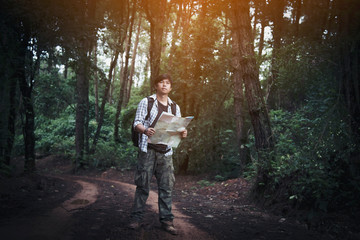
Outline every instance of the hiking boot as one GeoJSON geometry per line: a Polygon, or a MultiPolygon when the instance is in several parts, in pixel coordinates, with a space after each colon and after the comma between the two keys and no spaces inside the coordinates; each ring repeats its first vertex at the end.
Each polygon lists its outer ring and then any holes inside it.
{"type": "Polygon", "coordinates": [[[162,228],[169,233],[173,235],[178,235],[178,232],[176,228],[174,227],[173,222],[169,221],[164,222],[160,223],[162,224],[162,228]]]}
{"type": "Polygon", "coordinates": [[[141,226],[142,225],[141,222],[137,221],[132,221],[128,226],[128,228],[135,230],[138,230],[141,226]]]}

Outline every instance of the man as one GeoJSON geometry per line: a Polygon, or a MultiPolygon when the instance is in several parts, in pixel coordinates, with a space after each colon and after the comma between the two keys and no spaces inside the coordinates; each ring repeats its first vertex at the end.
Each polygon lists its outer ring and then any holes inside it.
{"type": "MultiPolygon", "coordinates": [[[[154,86],[157,94],[150,96],[154,101],[148,119],[146,119],[149,99],[145,98],[141,100],[138,106],[135,118],[134,125],[135,130],[141,134],[139,141],[139,150],[137,170],[135,176],[136,189],[133,209],[131,215],[131,222],[129,227],[133,229],[138,229],[141,225],[145,204],[149,194],[151,178],[155,175],[158,186],[158,195],[159,217],[163,229],[176,236],[177,232],[173,224],[174,215],[172,213],[172,192],[175,180],[174,173],[174,169],[172,159],[173,150],[170,146],[159,144],[152,144],[147,142],[148,138],[154,135],[155,131],[154,127],[161,114],[163,111],[172,113],[171,105],[175,104],[168,96],[172,88],[172,81],[169,75],[165,74],[159,76],[155,81],[154,86]]],[[[180,108],[176,104],[176,116],[181,117],[180,108]]],[[[187,129],[180,133],[182,138],[187,137],[187,129]]]]}

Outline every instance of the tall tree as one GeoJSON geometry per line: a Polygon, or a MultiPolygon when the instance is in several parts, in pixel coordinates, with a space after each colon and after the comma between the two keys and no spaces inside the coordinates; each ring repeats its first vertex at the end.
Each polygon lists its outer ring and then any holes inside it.
{"type": "Polygon", "coordinates": [[[233,57],[232,61],[233,71],[234,93],[234,109],[235,115],[236,133],[237,141],[239,148],[239,153],[240,167],[242,171],[248,162],[248,150],[245,144],[248,142],[247,132],[245,128],[245,98],[243,90],[244,90],[244,85],[243,80],[240,69],[241,69],[240,62],[240,55],[238,34],[234,30],[233,33],[232,40],[233,46],[232,44],[233,57]]]}
{"type": "Polygon", "coordinates": [[[132,53],[132,56],[131,65],[129,77],[129,85],[127,91],[125,105],[124,103],[125,107],[128,103],[130,98],[130,96],[133,83],[133,80],[135,72],[135,68],[137,52],[138,45],[139,43],[141,30],[142,16],[139,16],[138,24],[137,27],[137,31],[134,45],[132,53]]]}
{"type": "MultiPolygon", "coordinates": [[[[188,90],[190,85],[190,81],[192,80],[192,75],[189,70],[190,66],[189,65],[189,60],[192,49],[189,43],[190,35],[191,35],[190,31],[190,27],[192,26],[191,22],[193,17],[196,13],[195,7],[192,2],[182,2],[182,21],[180,21],[181,25],[181,29],[180,40],[180,47],[181,51],[173,51],[174,56],[171,61],[172,66],[174,61],[177,58],[185,58],[184,65],[184,70],[182,71],[180,79],[183,80],[179,84],[181,89],[183,89],[181,98],[182,100],[182,114],[187,115],[192,114],[190,108],[188,107],[190,100],[190,94],[188,90]]],[[[171,72],[174,73],[173,69],[171,72]]]]}
{"type": "MultiPolygon", "coordinates": [[[[97,69],[94,74],[94,86],[95,104],[95,117],[97,123],[99,120],[99,75],[97,69]]],[[[96,69],[97,67],[97,44],[95,43],[93,52],[94,56],[94,65],[96,69]]]]}
{"type": "MultiPolygon", "coordinates": [[[[15,134],[15,122],[17,114],[16,113],[16,98],[17,96],[16,91],[17,83],[16,79],[12,78],[10,80],[8,96],[9,102],[9,109],[7,123],[7,132],[2,136],[7,136],[6,143],[6,145],[3,152],[4,154],[5,163],[6,165],[10,165],[11,155],[14,142],[15,134]]],[[[11,68],[14,69],[14,67],[11,68]]]]}
{"type": "Polygon", "coordinates": [[[26,30],[21,42],[21,46],[19,50],[20,54],[18,56],[17,77],[22,95],[23,104],[25,113],[25,122],[23,128],[25,151],[25,161],[24,170],[27,172],[33,172],[35,169],[35,133],[34,135],[35,127],[35,115],[33,106],[32,101],[32,92],[34,84],[35,73],[39,71],[38,70],[40,65],[40,51],[41,50],[37,49],[37,58],[34,64],[34,66],[30,66],[31,70],[30,76],[27,75],[26,70],[26,62],[34,63],[29,59],[33,59],[32,53],[26,51],[29,47],[28,43],[30,42],[30,28],[27,29],[26,23],[22,24],[26,30]]]}
{"type": "Polygon", "coordinates": [[[342,1],[336,0],[334,3],[334,13],[333,17],[337,19],[332,21],[337,21],[337,32],[336,39],[337,45],[335,57],[339,67],[339,74],[337,75],[340,85],[340,90],[342,94],[345,105],[349,113],[349,121],[353,135],[358,143],[360,140],[360,65],[360,41],[358,31],[360,28],[360,13],[356,10],[360,5],[359,1],[350,0],[342,1]]]}
{"type": "Polygon", "coordinates": [[[91,53],[94,45],[96,33],[96,29],[94,24],[95,20],[96,6],[96,0],[79,0],[77,3],[78,10],[83,9],[79,17],[79,23],[80,31],[85,34],[86,37],[80,38],[78,51],[78,61],[76,74],[77,76],[76,86],[77,96],[76,119],[75,130],[76,163],[75,170],[84,164],[84,158],[85,146],[87,135],[89,118],[88,114],[89,108],[89,82],[90,60],[91,53]]]}
{"type": "Polygon", "coordinates": [[[294,23],[295,27],[294,36],[297,37],[299,36],[299,32],[300,20],[302,8],[302,0],[294,0],[293,14],[292,14],[294,19],[294,23]]]}
{"type": "Polygon", "coordinates": [[[256,34],[257,25],[260,24],[260,31],[258,47],[258,55],[259,59],[261,59],[263,50],[264,48],[265,27],[268,25],[268,21],[267,20],[268,16],[266,15],[267,9],[268,8],[265,0],[255,0],[254,3],[254,8],[257,9],[256,13],[256,18],[257,20],[254,26],[254,31],[256,34]]]}
{"type": "Polygon", "coordinates": [[[146,14],[147,19],[150,23],[150,50],[149,48],[150,56],[150,67],[151,71],[150,84],[151,89],[156,78],[160,73],[160,64],[161,56],[163,41],[164,31],[166,23],[166,14],[168,11],[169,4],[167,0],[141,0],[142,6],[146,14]]]}
{"type": "Polygon", "coordinates": [[[9,49],[17,49],[18,47],[17,42],[13,40],[16,39],[15,33],[12,25],[10,23],[14,21],[8,16],[9,11],[4,5],[0,11],[0,31],[2,35],[0,43],[0,82],[0,112],[2,113],[0,117],[0,164],[3,163],[10,166],[11,155],[15,136],[15,124],[17,104],[17,81],[15,69],[16,69],[15,61],[15,55],[13,51],[9,51],[9,49]]]}
{"type": "Polygon", "coordinates": [[[167,71],[170,75],[173,67],[173,60],[176,49],[176,45],[175,45],[179,37],[179,29],[183,13],[183,6],[182,2],[180,2],[177,4],[176,5],[178,9],[176,16],[176,20],[172,33],[172,39],[170,49],[168,64],[167,69],[168,69],[167,71]]]}
{"type": "MultiPolygon", "coordinates": [[[[247,101],[255,138],[255,145],[259,153],[271,150],[274,146],[274,142],[268,112],[261,89],[258,74],[258,69],[254,50],[253,39],[250,17],[249,1],[245,0],[238,1],[234,0],[230,0],[230,13],[232,24],[232,28],[236,37],[237,42],[233,43],[238,45],[239,70],[245,86],[245,93],[247,101]]],[[[270,159],[266,159],[264,154],[259,157],[259,162],[257,183],[265,183],[268,181],[270,168],[270,159]]]]}
{"type": "Polygon", "coordinates": [[[124,0],[120,2],[116,2],[116,8],[112,8],[112,4],[109,5],[110,8],[109,13],[112,17],[114,22],[110,22],[109,28],[115,28],[115,44],[113,44],[113,55],[111,59],[109,73],[108,71],[108,76],[105,81],[105,87],[101,104],[100,109],[99,119],[96,131],[93,140],[91,151],[91,153],[95,153],[97,143],[99,139],[104,119],[105,113],[105,106],[108,101],[108,98],[110,94],[110,90],[111,84],[115,74],[115,68],[118,62],[119,55],[123,50],[124,41],[126,40],[126,33],[128,28],[129,22],[129,11],[130,3],[128,0],[124,0]]]}
{"type": "Polygon", "coordinates": [[[268,78],[267,87],[267,95],[269,95],[271,91],[275,91],[272,95],[274,101],[269,103],[274,107],[280,105],[281,100],[276,92],[276,88],[275,86],[277,81],[279,69],[278,65],[279,52],[282,44],[281,39],[283,35],[284,27],[284,19],[283,17],[285,9],[286,4],[286,0],[272,0],[269,5],[269,9],[271,10],[270,18],[273,23],[272,29],[273,41],[272,55],[271,70],[272,75],[268,78]]]}
{"type": "MultiPolygon", "coordinates": [[[[24,168],[25,172],[33,172],[35,169],[35,134],[34,136],[35,125],[34,121],[35,117],[32,100],[32,92],[36,74],[37,74],[40,64],[40,57],[42,50],[38,43],[40,38],[39,31],[34,27],[36,23],[39,23],[38,13],[44,13],[41,8],[36,8],[32,10],[30,5],[22,1],[10,2],[1,5],[6,12],[1,12],[2,19],[1,24],[5,24],[0,28],[7,31],[1,32],[4,39],[2,43],[7,45],[2,47],[2,52],[9,56],[10,61],[9,70],[5,70],[5,75],[10,76],[10,88],[11,94],[14,94],[16,84],[18,83],[21,92],[23,109],[24,109],[25,119],[23,126],[24,143],[25,151],[25,161],[24,168]]],[[[5,153],[7,158],[6,162],[9,163],[13,141],[15,118],[13,100],[10,98],[10,109],[8,123],[9,136],[7,140],[7,145],[5,153]]],[[[37,27],[40,28],[45,26],[43,24],[37,27]]]]}
{"type": "Polygon", "coordinates": [[[100,136],[101,129],[103,124],[105,113],[105,106],[108,101],[108,97],[110,92],[111,81],[113,78],[114,69],[118,61],[118,60],[120,49],[116,49],[114,55],[111,59],[109,73],[108,71],[108,76],[105,80],[105,87],[102,99],[102,102],[99,111],[100,111],[97,128],[94,136],[91,150],[91,154],[95,152],[97,143],[100,136]]]}
{"type": "Polygon", "coordinates": [[[125,62],[123,68],[123,70],[121,76],[122,80],[121,81],[121,87],[120,87],[115,118],[114,131],[114,137],[115,141],[119,142],[120,138],[118,132],[119,124],[120,120],[119,119],[124,101],[126,97],[128,82],[129,82],[128,69],[130,54],[131,44],[132,40],[133,26],[135,21],[136,13],[136,4],[134,3],[132,7],[132,11],[131,15],[130,24],[129,28],[128,33],[127,41],[125,49],[126,49],[125,54],[125,62]]]}

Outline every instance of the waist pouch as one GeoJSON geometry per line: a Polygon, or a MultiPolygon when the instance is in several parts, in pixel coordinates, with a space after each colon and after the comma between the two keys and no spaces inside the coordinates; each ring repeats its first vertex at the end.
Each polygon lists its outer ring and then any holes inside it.
{"type": "Polygon", "coordinates": [[[168,149],[167,150],[167,145],[161,144],[154,144],[148,143],[148,148],[155,150],[157,152],[164,154],[170,151],[171,149],[172,148],[168,149]]]}

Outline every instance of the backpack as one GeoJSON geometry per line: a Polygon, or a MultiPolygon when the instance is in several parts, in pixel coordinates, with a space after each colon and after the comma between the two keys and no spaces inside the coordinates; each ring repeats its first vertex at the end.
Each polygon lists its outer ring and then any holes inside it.
{"type": "MultiPolygon", "coordinates": [[[[133,144],[135,147],[139,147],[139,140],[141,137],[142,133],[137,132],[134,127],[134,120],[131,127],[131,135],[133,144]]],[[[152,108],[154,103],[154,99],[150,97],[147,97],[148,103],[147,110],[147,114],[145,118],[145,120],[148,120],[150,116],[150,112],[152,108]]],[[[171,110],[173,115],[176,115],[176,104],[173,100],[173,102],[171,105],[171,110]]]]}

